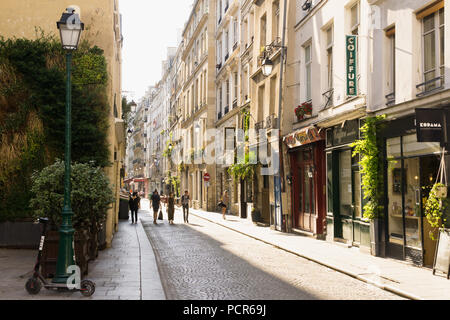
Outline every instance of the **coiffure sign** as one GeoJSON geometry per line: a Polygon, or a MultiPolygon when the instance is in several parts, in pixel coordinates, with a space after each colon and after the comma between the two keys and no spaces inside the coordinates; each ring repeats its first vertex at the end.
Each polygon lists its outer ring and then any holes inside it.
{"type": "Polygon", "coordinates": [[[357,57],[356,59],[357,53],[357,36],[346,36],[346,41],[347,63],[347,96],[357,96],[357,57]]]}

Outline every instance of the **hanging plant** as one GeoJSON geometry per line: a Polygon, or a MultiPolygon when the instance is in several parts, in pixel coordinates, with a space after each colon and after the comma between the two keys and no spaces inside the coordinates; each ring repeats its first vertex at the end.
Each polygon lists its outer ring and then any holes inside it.
{"type": "Polygon", "coordinates": [[[381,173],[382,168],[381,163],[381,152],[378,146],[377,139],[377,129],[380,122],[385,119],[385,116],[378,116],[365,119],[365,123],[361,128],[362,138],[351,145],[354,148],[353,157],[360,156],[360,161],[359,163],[362,176],[361,185],[363,190],[364,198],[367,202],[364,208],[364,219],[368,220],[372,220],[376,218],[380,207],[379,202],[383,176],[381,173]]]}
{"type": "MultiPolygon", "coordinates": [[[[425,205],[425,213],[427,220],[432,228],[445,228],[447,220],[444,214],[448,207],[447,192],[447,188],[444,184],[440,183],[436,183],[430,192],[429,196],[425,205]]],[[[432,231],[430,231],[429,235],[432,240],[436,240],[432,231]]]]}
{"type": "Polygon", "coordinates": [[[228,173],[237,181],[248,179],[251,179],[254,175],[258,166],[259,165],[255,163],[254,159],[256,159],[256,155],[252,152],[253,153],[246,153],[245,156],[244,163],[236,163],[232,165],[228,168],[228,173]]]}

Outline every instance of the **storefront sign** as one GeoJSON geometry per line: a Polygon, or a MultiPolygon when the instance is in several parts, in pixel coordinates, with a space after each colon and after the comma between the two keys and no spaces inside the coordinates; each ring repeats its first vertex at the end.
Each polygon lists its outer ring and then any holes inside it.
{"type": "Polygon", "coordinates": [[[347,62],[347,96],[357,96],[357,74],[356,76],[357,70],[357,36],[346,36],[346,40],[347,62]]]}
{"type": "Polygon", "coordinates": [[[284,138],[284,142],[288,145],[289,148],[295,148],[304,145],[319,141],[324,139],[324,134],[319,133],[319,130],[315,127],[308,127],[310,128],[303,129],[293,133],[284,138]]]}
{"type": "Polygon", "coordinates": [[[448,114],[445,109],[431,109],[416,109],[416,120],[417,142],[444,142],[444,132],[443,128],[445,127],[444,121],[448,114]]]}

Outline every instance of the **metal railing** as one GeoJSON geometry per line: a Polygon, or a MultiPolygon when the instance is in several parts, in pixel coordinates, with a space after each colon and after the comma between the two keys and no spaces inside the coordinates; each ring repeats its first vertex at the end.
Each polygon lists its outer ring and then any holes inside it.
{"type": "Polygon", "coordinates": [[[417,85],[415,89],[420,90],[422,91],[418,93],[415,95],[418,97],[426,95],[438,90],[440,90],[444,88],[444,76],[440,76],[433,79],[424,82],[417,85]],[[437,81],[440,81],[440,85],[439,87],[435,86],[437,81]]]}
{"type": "Polygon", "coordinates": [[[389,106],[393,104],[395,104],[396,96],[395,97],[395,92],[393,92],[389,94],[385,96],[385,97],[387,101],[386,100],[386,105],[389,106]]]}
{"type": "Polygon", "coordinates": [[[322,94],[322,95],[325,99],[325,103],[323,109],[326,109],[332,106],[333,106],[334,94],[334,88],[332,88],[330,89],[322,94]]]}

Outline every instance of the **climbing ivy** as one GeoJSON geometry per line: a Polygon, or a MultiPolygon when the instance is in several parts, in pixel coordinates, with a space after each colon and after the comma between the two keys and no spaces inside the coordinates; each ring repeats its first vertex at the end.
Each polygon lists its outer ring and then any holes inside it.
{"type": "Polygon", "coordinates": [[[364,218],[367,220],[372,220],[377,217],[380,207],[380,201],[383,181],[382,166],[381,153],[377,139],[377,132],[379,123],[386,118],[384,116],[378,116],[374,117],[365,118],[365,124],[360,128],[361,138],[351,145],[354,148],[353,157],[359,156],[360,160],[359,164],[361,169],[362,178],[361,185],[363,190],[364,198],[367,201],[364,207],[364,218]]]}
{"type": "MultiPolygon", "coordinates": [[[[41,33],[35,40],[14,38],[10,39],[0,38],[0,214],[0,221],[20,219],[30,216],[29,202],[31,195],[31,175],[35,170],[39,171],[51,163],[57,158],[64,158],[65,131],[66,66],[64,52],[59,41],[55,38],[41,33]]],[[[93,162],[98,166],[105,167],[110,165],[109,157],[108,132],[109,103],[107,93],[107,84],[108,76],[106,60],[101,49],[83,41],[73,56],[72,91],[72,160],[81,163],[93,162]]]]}

